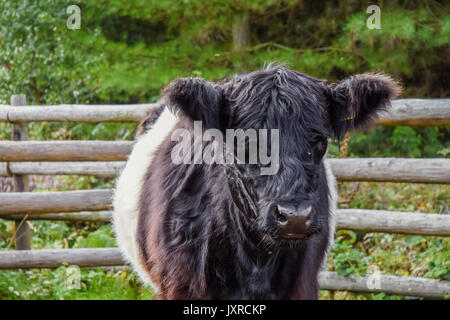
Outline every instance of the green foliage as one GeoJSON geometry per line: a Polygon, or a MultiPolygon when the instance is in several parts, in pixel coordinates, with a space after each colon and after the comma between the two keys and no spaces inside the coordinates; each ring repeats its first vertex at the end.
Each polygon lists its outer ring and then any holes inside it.
{"type": "Polygon", "coordinates": [[[368,264],[368,259],[362,251],[357,249],[353,247],[357,239],[355,232],[347,230],[343,230],[338,232],[333,249],[333,270],[337,271],[339,275],[344,276],[351,274],[359,275],[366,272],[368,264]]]}
{"type": "Polygon", "coordinates": [[[104,67],[104,57],[101,53],[89,51],[89,47],[96,41],[98,31],[85,28],[79,32],[70,32],[66,27],[66,8],[70,5],[80,1],[54,0],[42,0],[38,2],[30,0],[16,1],[1,0],[0,33],[0,45],[1,49],[0,60],[0,103],[7,103],[9,96],[15,93],[24,93],[32,103],[56,104],[61,103],[78,102],[89,103],[89,100],[98,95],[100,91],[98,84],[100,72],[104,67]],[[78,37],[85,31],[89,36],[82,38],[78,37]]]}
{"type": "Polygon", "coordinates": [[[70,238],[70,231],[69,226],[65,223],[55,223],[48,221],[38,221],[33,223],[33,234],[35,235],[32,239],[32,248],[49,248],[61,249],[66,247],[65,239],[70,238]]]}
{"type": "Polygon", "coordinates": [[[412,128],[399,126],[395,128],[392,137],[392,147],[401,152],[407,153],[409,157],[419,157],[421,153],[418,147],[420,144],[420,138],[412,128]],[[413,146],[412,150],[408,147],[412,145],[413,146]]]}
{"type": "Polygon", "coordinates": [[[450,279],[450,252],[447,247],[443,246],[434,246],[430,248],[430,252],[432,256],[429,258],[428,267],[429,271],[424,275],[432,278],[438,278],[449,281],[450,279]]]}
{"type": "Polygon", "coordinates": [[[13,234],[14,227],[12,222],[8,222],[1,220],[0,221],[0,249],[8,249],[11,243],[11,238],[13,234]]]}
{"type": "Polygon", "coordinates": [[[404,7],[394,0],[382,5],[382,30],[366,28],[367,15],[361,3],[324,5],[320,2],[263,0],[218,2],[194,0],[186,1],[102,1],[26,1],[14,2],[2,0],[1,35],[2,48],[1,65],[0,101],[4,103],[12,93],[23,92],[36,103],[36,96],[42,103],[139,102],[155,100],[161,88],[175,77],[199,74],[210,80],[217,80],[234,73],[252,70],[274,60],[286,63],[297,69],[319,77],[325,77],[333,81],[350,74],[369,71],[385,71],[404,82],[407,96],[445,96],[447,88],[442,83],[449,62],[442,58],[448,50],[450,34],[448,6],[432,1],[426,6],[419,7],[413,2],[404,7]],[[250,16],[252,42],[257,45],[241,52],[232,52],[232,20],[245,12],[250,16]],[[82,12],[82,27],[79,31],[66,29],[67,14],[64,9],[70,4],[79,4],[82,12]]]}
{"type": "Polygon", "coordinates": [[[101,227],[95,231],[91,233],[86,237],[79,236],[74,244],[74,248],[92,248],[111,247],[115,247],[116,245],[113,233],[109,224],[101,227]]]}
{"type": "Polygon", "coordinates": [[[372,209],[398,211],[416,211],[426,213],[443,213],[447,212],[446,204],[450,203],[450,186],[446,185],[407,184],[405,183],[372,183],[362,182],[360,183],[355,182],[351,183],[340,183],[339,187],[341,198],[340,208],[351,208],[372,209]]]}
{"type": "Polygon", "coordinates": [[[377,127],[366,133],[356,132],[352,134],[349,144],[349,156],[358,157],[426,157],[432,158],[445,157],[449,157],[449,152],[445,151],[450,148],[450,128],[446,127],[442,128],[434,127],[416,128],[397,126],[399,127],[377,127]]]}

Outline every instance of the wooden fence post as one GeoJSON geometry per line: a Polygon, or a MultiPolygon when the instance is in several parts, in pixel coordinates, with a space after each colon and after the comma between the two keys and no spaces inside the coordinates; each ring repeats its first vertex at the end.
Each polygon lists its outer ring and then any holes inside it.
{"type": "Polygon", "coordinates": [[[233,47],[234,50],[241,50],[250,45],[250,28],[249,17],[248,13],[237,13],[235,17],[232,25],[233,47]]]}
{"type": "MultiPolygon", "coordinates": [[[[15,246],[17,250],[31,250],[31,237],[30,228],[26,220],[26,215],[23,219],[15,221],[15,246]]],[[[13,141],[27,140],[28,136],[27,121],[22,123],[13,123],[12,138],[13,141]]],[[[28,176],[24,175],[13,175],[13,182],[14,192],[25,192],[29,191],[28,182],[28,176]]],[[[26,106],[26,96],[22,94],[17,95],[11,95],[11,106],[26,106]]]]}

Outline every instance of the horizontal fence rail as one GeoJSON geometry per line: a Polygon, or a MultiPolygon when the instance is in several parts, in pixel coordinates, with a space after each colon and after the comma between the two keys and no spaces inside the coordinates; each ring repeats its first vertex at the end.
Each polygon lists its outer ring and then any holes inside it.
{"type": "Polygon", "coordinates": [[[65,105],[41,106],[28,106],[26,109],[18,107],[13,107],[6,105],[0,105],[0,121],[19,122],[52,121],[94,122],[138,122],[143,119],[149,110],[158,106],[158,104],[112,105],[73,105],[63,104],[65,105]]]}
{"type": "Polygon", "coordinates": [[[394,158],[347,158],[345,159],[330,159],[331,168],[336,178],[342,181],[366,181],[389,182],[426,183],[439,183],[446,184],[450,183],[450,159],[420,158],[422,159],[394,158]]]}
{"type": "MultiPolygon", "coordinates": [[[[42,121],[65,121],[88,122],[138,122],[143,119],[148,110],[159,105],[157,104],[142,104],[138,105],[66,105],[44,106],[34,106],[25,108],[0,105],[0,121],[19,122],[42,121]]],[[[387,113],[383,113],[381,118],[377,123],[381,125],[429,126],[446,126],[450,125],[450,99],[399,99],[392,102],[392,109],[387,113]]]]}
{"type": "Polygon", "coordinates": [[[0,250],[0,269],[40,268],[56,268],[64,264],[75,265],[82,267],[113,266],[123,265],[124,261],[118,248],[84,248],[82,249],[54,249],[32,250],[19,251],[17,250],[0,250]]]}
{"type": "Polygon", "coordinates": [[[40,175],[89,175],[101,177],[114,177],[118,175],[125,166],[125,161],[79,161],[75,162],[69,161],[63,162],[0,162],[0,176],[9,176],[13,174],[40,175]]]}
{"type": "Polygon", "coordinates": [[[94,211],[92,212],[88,211],[72,212],[68,212],[32,214],[10,214],[6,215],[0,214],[0,219],[18,220],[22,220],[26,217],[27,220],[39,220],[62,221],[75,221],[98,222],[110,222],[112,217],[111,211],[102,210],[104,211],[94,211]]]}
{"type": "Polygon", "coordinates": [[[400,99],[392,101],[392,109],[387,113],[381,114],[377,124],[381,125],[398,126],[450,126],[450,99],[400,99]]]}
{"type": "MultiPolygon", "coordinates": [[[[450,159],[416,159],[394,158],[348,158],[344,159],[329,159],[332,170],[337,179],[343,181],[366,181],[389,182],[430,183],[437,183],[446,184],[450,183],[450,159]]],[[[65,174],[76,175],[91,175],[103,177],[113,177],[120,173],[126,162],[118,161],[97,161],[85,162],[81,161],[79,162],[0,162],[0,176],[7,176],[13,174],[63,175],[65,174]]],[[[126,157],[126,152],[121,156],[126,157]]],[[[2,144],[0,141],[0,151],[2,144]]],[[[103,146],[99,146],[100,151],[103,146]]]]}
{"type": "Polygon", "coordinates": [[[64,191],[54,192],[32,192],[10,193],[0,193],[0,214],[19,214],[25,212],[29,214],[39,213],[60,212],[87,211],[97,211],[110,209],[111,201],[113,193],[111,189],[101,189],[97,190],[64,191]]]}
{"type": "MultiPolygon", "coordinates": [[[[404,277],[376,274],[362,277],[348,276],[344,277],[339,275],[335,272],[329,272],[325,271],[320,273],[319,278],[319,285],[322,290],[338,290],[358,292],[382,292],[395,295],[412,296],[431,298],[441,298],[450,294],[450,281],[441,281],[432,279],[404,277]]],[[[125,263],[118,248],[101,248],[97,249],[64,249],[19,251],[11,250],[6,250],[0,251],[0,269],[54,268],[64,265],[76,265],[80,267],[90,267],[117,266],[126,264],[125,263]]]]}
{"type": "Polygon", "coordinates": [[[8,141],[0,141],[0,161],[5,161],[9,162],[14,161],[105,161],[126,160],[128,155],[132,151],[133,142],[129,141],[91,141],[22,141],[18,142],[8,141]]]}
{"type": "Polygon", "coordinates": [[[343,277],[334,272],[320,272],[319,277],[319,285],[322,290],[335,290],[357,292],[379,293],[383,292],[388,294],[404,296],[414,296],[428,298],[442,298],[448,295],[450,291],[450,281],[442,281],[416,277],[396,276],[376,274],[361,277],[357,277],[352,275],[343,277]]]}
{"type": "Polygon", "coordinates": [[[429,214],[410,212],[403,212],[380,210],[356,209],[337,209],[337,229],[348,229],[357,231],[393,233],[416,235],[450,236],[450,215],[446,214],[429,214]]]}

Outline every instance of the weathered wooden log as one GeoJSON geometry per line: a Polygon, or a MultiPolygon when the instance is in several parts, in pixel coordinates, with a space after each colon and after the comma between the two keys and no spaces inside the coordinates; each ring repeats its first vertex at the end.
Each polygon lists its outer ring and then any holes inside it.
{"type": "MultiPolygon", "coordinates": [[[[338,290],[360,292],[384,292],[388,294],[436,298],[441,298],[450,294],[450,282],[431,279],[393,276],[377,274],[360,277],[350,276],[345,277],[339,276],[334,272],[321,272],[319,276],[319,283],[322,290],[338,290]]],[[[0,251],[0,269],[54,268],[64,265],[76,265],[80,267],[88,267],[117,266],[126,264],[125,263],[118,248],[97,248],[95,249],[64,249],[42,250],[28,250],[24,251],[8,250],[0,251]]]]}
{"type": "Polygon", "coordinates": [[[125,264],[118,249],[116,248],[97,248],[93,249],[87,248],[81,249],[61,249],[39,250],[15,251],[17,250],[4,250],[0,251],[0,269],[45,268],[56,268],[64,264],[71,265],[76,265],[80,267],[114,266],[125,264]]]}
{"type": "Polygon", "coordinates": [[[129,141],[30,141],[22,142],[0,141],[0,161],[91,161],[105,161],[126,160],[128,155],[132,151],[133,142],[129,141]]]}
{"type": "Polygon", "coordinates": [[[75,162],[67,161],[65,162],[0,162],[0,176],[3,176],[11,174],[22,174],[53,175],[89,175],[101,177],[114,177],[119,174],[125,165],[125,161],[77,161],[75,162]]]}
{"type": "MultiPolygon", "coordinates": [[[[28,220],[40,220],[63,221],[74,221],[97,222],[110,222],[112,216],[110,211],[95,211],[91,212],[87,211],[83,211],[79,212],[68,212],[52,213],[36,214],[28,215],[28,220]]],[[[24,215],[12,214],[14,215],[0,215],[0,218],[5,219],[20,219],[24,217],[24,215]]]]}
{"type": "Polygon", "coordinates": [[[34,192],[12,193],[0,193],[0,215],[5,214],[20,214],[25,212],[31,215],[37,213],[86,211],[92,211],[109,210],[112,196],[112,190],[108,189],[101,189],[99,190],[65,191],[55,192],[34,192]]]}
{"type": "Polygon", "coordinates": [[[330,159],[331,168],[338,180],[345,181],[368,181],[391,182],[426,183],[437,183],[446,184],[450,183],[450,159],[416,159],[394,158],[348,158],[344,159],[330,159]]]}
{"type": "MultiPolygon", "coordinates": [[[[400,212],[380,210],[354,209],[339,209],[337,212],[337,219],[336,228],[370,232],[395,233],[413,235],[440,236],[450,236],[450,215],[442,214],[428,214],[412,212],[400,212]]],[[[46,220],[69,221],[83,221],[106,222],[111,221],[111,211],[99,211],[97,212],[71,212],[40,214],[32,214],[28,216],[28,220],[46,220]]],[[[24,215],[0,215],[0,218],[9,219],[20,219],[24,215]]]]}
{"type": "MultiPolygon", "coordinates": [[[[439,183],[446,184],[450,183],[450,159],[415,159],[393,158],[348,158],[344,159],[329,159],[332,170],[338,180],[345,181],[366,181],[389,182],[428,183],[439,183]]],[[[112,162],[10,162],[9,165],[0,162],[0,176],[12,174],[36,174],[47,175],[66,174],[91,175],[105,177],[114,177],[121,171],[126,162],[117,161],[112,162]]]]}
{"type": "Polygon", "coordinates": [[[341,209],[337,211],[337,229],[346,229],[370,232],[395,233],[417,235],[442,236],[450,236],[450,215],[444,214],[429,214],[409,212],[400,212],[380,210],[354,209],[341,209]]]}
{"type": "MultiPolygon", "coordinates": [[[[149,109],[157,106],[159,104],[143,104],[139,105],[65,105],[43,106],[36,106],[27,110],[0,105],[0,121],[22,122],[37,121],[65,121],[88,122],[127,122],[132,121],[137,122],[141,120],[149,109]]],[[[381,119],[376,123],[382,125],[429,126],[446,126],[450,125],[450,99],[401,99],[393,101],[393,108],[387,113],[381,114],[381,119]]]]}
{"type": "Polygon", "coordinates": [[[380,114],[380,119],[376,122],[378,125],[399,126],[450,126],[450,99],[400,99],[392,101],[392,109],[388,112],[380,114]]]}
{"type": "Polygon", "coordinates": [[[0,121],[20,122],[43,121],[63,121],[86,122],[138,122],[144,118],[149,109],[159,106],[156,104],[114,105],[77,105],[63,104],[65,105],[41,106],[35,106],[26,111],[19,108],[11,108],[4,105],[0,105],[0,121]]]}
{"type": "Polygon", "coordinates": [[[322,290],[334,290],[356,292],[360,292],[385,293],[393,295],[422,297],[429,298],[443,298],[450,294],[450,281],[442,281],[431,279],[412,277],[375,274],[358,277],[352,275],[343,277],[334,272],[321,272],[319,275],[319,285],[322,290]]]}

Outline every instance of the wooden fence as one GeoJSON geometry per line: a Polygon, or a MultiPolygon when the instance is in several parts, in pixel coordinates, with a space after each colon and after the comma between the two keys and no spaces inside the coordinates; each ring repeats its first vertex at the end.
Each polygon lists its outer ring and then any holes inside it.
{"type": "MultiPolygon", "coordinates": [[[[125,141],[26,141],[26,123],[33,121],[119,122],[137,122],[156,104],[128,105],[95,105],[24,106],[26,101],[22,94],[11,97],[11,106],[0,105],[0,120],[13,124],[13,141],[0,141],[0,176],[13,176],[14,193],[0,193],[0,217],[16,221],[16,250],[0,250],[0,269],[33,268],[54,268],[66,263],[83,267],[116,266],[125,264],[117,248],[46,250],[29,250],[30,233],[26,220],[109,221],[111,216],[110,209],[113,190],[86,190],[55,192],[27,192],[26,175],[34,174],[45,175],[89,175],[103,177],[114,177],[121,171],[134,143],[125,141]]],[[[363,158],[359,159],[330,159],[332,170],[339,181],[371,181],[450,184],[450,159],[363,158]]],[[[450,215],[355,209],[342,209],[337,211],[337,229],[433,236],[450,236],[450,215]]],[[[389,294],[436,298],[441,298],[450,294],[450,282],[430,279],[381,275],[376,274],[363,277],[339,276],[333,272],[321,272],[319,281],[322,289],[364,292],[384,292],[389,294]]],[[[450,99],[401,99],[393,102],[393,109],[388,113],[384,113],[377,123],[381,125],[436,126],[450,126],[450,99]]]]}

